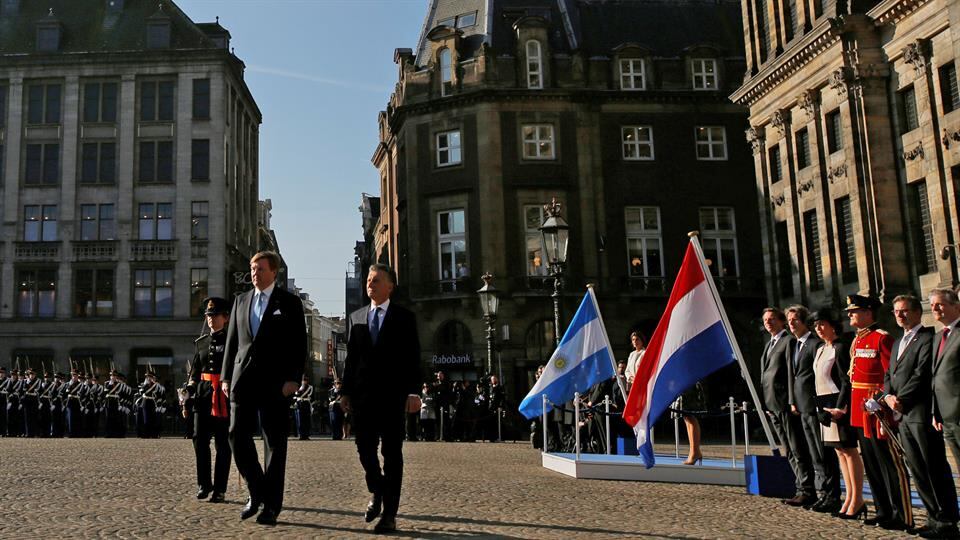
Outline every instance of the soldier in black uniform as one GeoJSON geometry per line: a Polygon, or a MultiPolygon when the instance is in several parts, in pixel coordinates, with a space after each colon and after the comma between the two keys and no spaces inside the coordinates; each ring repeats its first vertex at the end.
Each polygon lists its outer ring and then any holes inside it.
{"type": "Polygon", "coordinates": [[[27,372],[27,378],[22,385],[23,388],[21,400],[21,405],[24,422],[24,433],[26,437],[34,438],[39,436],[39,397],[41,389],[41,380],[37,377],[34,369],[28,367],[27,372]]]}
{"type": "Polygon", "coordinates": [[[7,375],[6,367],[0,367],[0,437],[6,436],[7,428],[7,411],[6,413],[7,397],[9,392],[7,387],[10,381],[7,375]]]}
{"type": "Polygon", "coordinates": [[[66,430],[68,436],[72,438],[80,437],[83,435],[81,398],[84,388],[84,384],[80,378],[80,373],[76,369],[72,369],[70,374],[72,379],[64,386],[61,396],[65,412],[66,430]]]}
{"type": "Polygon", "coordinates": [[[49,437],[51,433],[51,397],[56,386],[52,379],[52,374],[45,369],[38,399],[39,406],[38,411],[38,432],[40,437],[49,437]]]}
{"type": "Polygon", "coordinates": [[[205,314],[207,325],[211,333],[203,335],[195,341],[196,353],[192,363],[188,391],[194,412],[194,447],[196,456],[198,489],[197,498],[204,499],[211,494],[209,502],[223,502],[227,484],[231,459],[231,450],[228,437],[229,421],[229,408],[227,398],[222,390],[220,382],[231,303],[221,297],[205,298],[206,307],[205,314]],[[210,445],[211,437],[215,440],[216,456],[213,478],[211,483],[211,458],[210,445]]]}
{"type": "Polygon", "coordinates": [[[312,409],[312,405],[314,388],[309,382],[308,376],[305,374],[302,379],[302,383],[300,387],[294,394],[293,404],[295,407],[294,413],[297,431],[300,440],[309,440],[309,435],[311,431],[312,409]]]}
{"type": "Polygon", "coordinates": [[[104,385],[103,398],[104,402],[103,404],[105,415],[105,436],[109,438],[121,438],[125,436],[126,421],[126,416],[121,410],[121,402],[124,397],[123,393],[124,385],[119,381],[117,370],[111,370],[109,374],[109,379],[104,385]]]}
{"type": "Polygon", "coordinates": [[[60,372],[55,372],[52,387],[49,392],[50,400],[50,437],[59,438],[64,436],[64,403],[63,390],[65,387],[65,375],[60,372]]]}
{"type": "Polygon", "coordinates": [[[343,439],[344,432],[343,431],[344,413],[340,405],[340,401],[342,384],[338,379],[328,392],[328,401],[329,419],[331,430],[332,440],[339,440],[343,439]]]}
{"type": "Polygon", "coordinates": [[[21,372],[17,369],[13,369],[10,374],[10,378],[7,384],[7,396],[6,411],[7,417],[6,436],[11,437],[23,436],[23,419],[21,407],[21,386],[22,382],[20,378],[21,372]]]}

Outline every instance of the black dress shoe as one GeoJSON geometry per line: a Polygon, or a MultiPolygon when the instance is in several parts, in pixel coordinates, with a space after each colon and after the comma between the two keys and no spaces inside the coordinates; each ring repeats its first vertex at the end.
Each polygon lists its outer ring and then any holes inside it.
{"type": "Polygon", "coordinates": [[[950,524],[935,528],[929,527],[924,527],[918,528],[924,530],[913,529],[919,531],[913,534],[918,534],[921,538],[944,539],[951,539],[960,538],[960,531],[955,524],[950,524]]]}
{"type": "Polygon", "coordinates": [[[879,524],[887,521],[887,518],[875,517],[873,518],[869,518],[864,520],[864,525],[871,526],[875,526],[879,525],[879,524]]]}
{"type": "Polygon", "coordinates": [[[833,499],[825,498],[818,502],[819,503],[810,509],[820,513],[834,513],[838,511],[841,505],[840,501],[833,499]]]}
{"type": "Polygon", "coordinates": [[[246,505],[242,508],[241,515],[240,514],[241,520],[245,520],[256,515],[259,510],[260,504],[259,502],[255,501],[252,498],[247,501],[246,505]]]}
{"type": "Polygon", "coordinates": [[[210,497],[209,502],[214,503],[220,503],[224,502],[225,498],[224,494],[219,492],[213,492],[213,493],[210,497]]]}
{"type": "Polygon", "coordinates": [[[811,496],[802,494],[794,497],[794,498],[783,501],[786,505],[797,507],[805,507],[810,505],[816,502],[815,498],[811,496]]]}
{"type": "Polygon", "coordinates": [[[197,499],[200,500],[206,499],[207,497],[211,492],[211,488],[204,487],[200,487],[196,495],[197,499]]]}
{"type": "Polygon", "coordinates": [[[365,511],[365,522],[370,523],[380,515],[382,508],[382,497],[379,495],[373,495],[368,504],[365,511]]]}
{"type": "Polygon", "coordinates": [[[374,528],[374,532],[378,534],[390,533],[396,531],[396,521],[394,517],[388,516],[384,516],[378,522],[374,528]]]}
{"type": "Polygon", "coordinates": [[[277,521],[277,513],[269,508],[265,507],[259,514],[256,519],[257,523],[265,525],[276,525],[277,521]]]}
{"type": "Polygon", "coordinates": [[[882,528],[888,530],[896,530],[905,531],[909,528],[905,523],[899,520],[886,520],[877,524],[882,528]]]}

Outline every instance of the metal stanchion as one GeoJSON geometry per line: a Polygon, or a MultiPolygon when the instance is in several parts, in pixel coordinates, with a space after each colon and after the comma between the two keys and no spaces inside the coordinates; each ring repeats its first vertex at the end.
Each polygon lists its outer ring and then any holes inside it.
{"type": "Polygon", "coordinates": [[[745,456],[750,453],[749,419],[748,406],[748,401],[742,402],[742,407],[741,411],[743,418],[744,439],[745,445],[745,456]]]}
{"type": "Polygon", "coordinates": [[[673,419],[675,439],[675,457],[679,459],[679,448],[680,444],[679,431],[679,421],[680,417],[679,413],[672,413],[673,419]]]}
{"type": "Polygon", "coordinates": [[[548,450],[548,436],[547,413],[547,398],[546,394],[542,394],[542,415],[543,445],[542,450],[545,454],[548,450]]]}
{"type": "Polygon", "coordinates": [[[497,440],[498,442],[502,442],[502,428],[501,424],[502,412],[502,408],[498,407],[497,412],[497,418],[498,436],[497,440]]]}
{"type": "Polygon", "coordinates": [[[612,454],[610,422],[610,396],[606,394],[604,399],[605,409],[606,444],[607,453],[608,455],[612,454]]]}
{"type": "Polygon", "coordinates": [[[443,441],[444,439],[444,423],[445,411],[444,407],[440,407],[439,411],[440,413],[440,417],[439,436],[438,440],[443,441]]]}
{"type": "Polygon", "coordinates": [[[574,397],[575,415],[574,421],[575,437],[575,450],[576,460],[579,461],[580,457],[580,408],[580,393],[576,392],[574,397]]]}
{"type": "Polygon", "coordinates": [[[736,414],[734,397],[730,396],[728,400],[731,434],[731,454],[732,466],[736,468],[736,423],[735,414],[736,414]]]}

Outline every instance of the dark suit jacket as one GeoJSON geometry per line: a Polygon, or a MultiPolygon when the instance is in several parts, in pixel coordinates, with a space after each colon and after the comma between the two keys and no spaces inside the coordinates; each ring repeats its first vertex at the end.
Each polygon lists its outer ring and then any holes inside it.
{"type": "Polygon", "coordinates": [[[956,335],[960,329],[954,329],[949,336],[942,355],[937,355],[942,335],[942,330],[936,333],[931,344],[931,354],[934,359],[933,370],[934,413],[938,419],[945,423],[960,422],[960,336],[956,335]]]}
{"type": "Polygon", "coordinates": [[[921,327],[908,343],[904,344],[902,338],[897,340],[892,348],[890,366],[884,378],[884,392],[896,396],[902,403],[903,422],[929,424],[932,407],[931,383],[933,356],[931,349],[935,331],[929,327],[921,327]],[[898,360],[899,350],[903,350],[902,355],[898,360]]]}
{"type": "Polygon", "coordinates": [[[796,351],[796,344],[798,340],[794,339],[789,348],[788,379],[791,381],[789,403],[796,406],[799,412],[807,414],[813,414],[817,413],[816,382],[814,367],[814,362],[817,350],[824,342],[811,332],[799,352],[799,357],[795,359],[796,351]]]}
{"type": "Polygon", "coordinates": [[[766,345],[761,362],[761,382],[765,408],[772,412],[781,412],[790,410],[788,373],[789,349],[794,346],[794,338],[787,332],[780,337],[775,346],[771,347],[772,339],[766,345]]]}
{"type": "Polygon", "coordinates": [[[250,313],[254,290],[249,291],[235,298],[228,327],[225,352],[221,377],[223,381],[230,381],[230,400],[259,399],[282,396],[282,387],[285,382],[295,382],[299,385],[303,375],[307,354],[307,337],[302,300],[297,296],[276,285],[267,303],[256,338],[252,334],[250,323],[250,313]]]}
{"type": "Polygon", "coordinates": [[[420,348],[415,315],[391,300],[379,331],[377,341],[374,345],[368,326],[369,305],[351,313],[347,322],[347,353],[342,381],[342,395],[350,398],[351,406],[360,418],[365,413],[403,413],[407,397],[411,394],[419,395],[422,385],[420,359],[420,348]]]}

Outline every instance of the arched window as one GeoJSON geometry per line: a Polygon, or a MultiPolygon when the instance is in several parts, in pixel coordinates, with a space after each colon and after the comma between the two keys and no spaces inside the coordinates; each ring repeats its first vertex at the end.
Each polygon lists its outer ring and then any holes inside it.
{"type": "Polygon", "coordinates": [[[450,49],[445,48],[440,51],[439,56],[441,79],[441,96],[447,96],[452,88],[452,57],[450,49]]]}
{"type": "Polygon", "coordinates": [[[541,46],[539,42],[535,40],[531,40],[526,43],[527,71],[527,86],[531,89],[539,89],[543,88],[543,81],[542,58],[541,46]]]}
{"type": "Polygon", "coordinates": [[[437,351],[442,354],[463,353],[469,351],[472,345],[472,341],[469,329],[465,324],[457,320],[450,320],[441,325],[437,330],[435,338],[437,351]]]}

